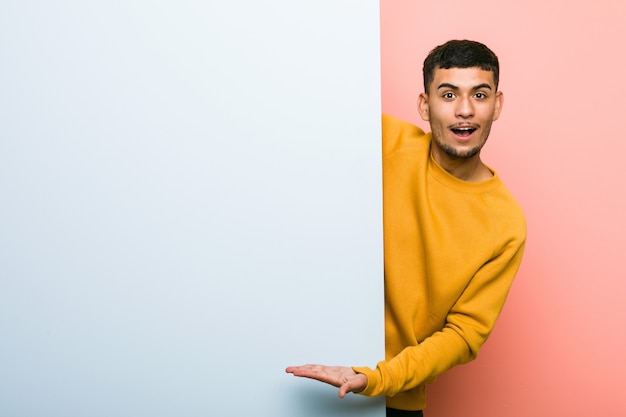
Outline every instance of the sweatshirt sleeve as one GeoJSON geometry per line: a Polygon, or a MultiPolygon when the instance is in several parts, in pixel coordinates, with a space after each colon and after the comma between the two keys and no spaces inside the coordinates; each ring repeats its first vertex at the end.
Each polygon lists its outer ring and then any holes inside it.
{"type": "Polygon", "coordinates": [[[360,394],[368,396],[376,396],[380,395],[393,396],[400,392],[409,390],[425,383],[431,382],[440,374],[459,364],[468,362],[476,358],[479,350],[490,334],[501,311],[513,280],[521,262],[525,241],[525,227],[517,235],[509,240],[494,257],[484,264],[471,279],[467,287],[448,313],[444,327],[417,345],[405,348],[395,357],[378,363],[376,369],[365,367],[353,367],[355,372],[365,374],[368,379],[368,385],[360,394]]]}
{"type": "Polygon", "coordinates": [[[406,141],[414,141],[424,137],[425,133],[423,130],[416,126],[389,115],[383,114],[382,117],[382,154],[383,158],[393,153],[398,149],[406,145],[406,141]]]}

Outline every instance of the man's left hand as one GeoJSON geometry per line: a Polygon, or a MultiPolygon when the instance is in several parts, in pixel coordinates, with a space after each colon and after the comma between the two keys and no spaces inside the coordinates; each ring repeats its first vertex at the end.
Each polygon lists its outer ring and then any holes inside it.
{"type": "Polygon", "coordinates": [[[291,366],[286,368],[286,373],[291,373],[295,376],[310,378],[332,385],[339,388],[339,397],[344,398],[346,394],[350,392],[357,393],[363,390],[367,385],[367,377],[363,374],[357,374],[351,367],[315,365],[310,364],[301,366],[291,366]]]}

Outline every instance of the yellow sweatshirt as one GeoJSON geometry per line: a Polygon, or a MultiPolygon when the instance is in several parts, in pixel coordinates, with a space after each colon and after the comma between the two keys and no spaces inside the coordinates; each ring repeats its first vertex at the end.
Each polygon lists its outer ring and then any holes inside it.
{"type": "Polygon", "coordinates": [[[410,124],[388,116],[383,116],[383,170],[386,360],[379,362],[375,370],[365,367],[353,367],[355,371],[368,376],[368,385],[361,394],[369,396],[387,395],[387,407],[405,410],[422,410],[425,406],[425,384],[433,382],[436,376],[458,364],[473,360],[492,330],[521,261],[526,235],[526,226],[522,211],[496,174],[490,179],[480,182],[466,182],[451,175],[433,160],[430,154],[431,135],[410,124]]]}

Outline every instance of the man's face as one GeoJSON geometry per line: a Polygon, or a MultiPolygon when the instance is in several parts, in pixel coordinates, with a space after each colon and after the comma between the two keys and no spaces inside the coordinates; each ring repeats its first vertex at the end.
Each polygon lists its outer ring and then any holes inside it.
{"type": "Polygon", "coordinates": [[[420,95],[418,103],[418,109],[422,118],[430,123],[433,139],[433,155],[438,162],[478,157],[480,150],[488,138],[492,122],[498,118],[501,110],[503,98],[501,92],[497,91],[493,77],[493,72],[483,70],[479,68],[452,68],[448,69],[436,68],[434,78],[427,92],[420,95]]]}

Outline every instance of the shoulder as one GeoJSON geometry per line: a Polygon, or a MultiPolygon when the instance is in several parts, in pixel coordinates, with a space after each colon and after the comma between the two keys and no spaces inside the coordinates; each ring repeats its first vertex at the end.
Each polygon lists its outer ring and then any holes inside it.
{"type": "Polygon", "coordinates": [[[526,219],[523,210],[521,206],[501,180],[498,178],[500,186],[495,189],[494,192],[488,193],[486,196],[488,203],[493,211],[494,217],[504,233],[505,231],[512,235],[517,239],[525,242],[526,234],[526,219]]]}
{"type": "Polygon", "coordinates": [[[430,135],[425,133],[422,129],[408,122],[406,122],[392,116],[383,114],[382,117],[382,131],[383,153],[383,157],[390,155],[405,147],[424,146],[428,147],[430,142],[430,135]]]}

